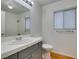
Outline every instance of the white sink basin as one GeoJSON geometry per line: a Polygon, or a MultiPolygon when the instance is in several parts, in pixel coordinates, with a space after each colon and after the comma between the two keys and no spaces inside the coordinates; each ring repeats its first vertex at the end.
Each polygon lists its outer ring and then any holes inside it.
{"type": "Polygon", "coordinates": [[[24,39],[20,40],[16,40],[9,43],[9,45],[18,45],[31,42],[33,40],[31,39],[24,39]]]}

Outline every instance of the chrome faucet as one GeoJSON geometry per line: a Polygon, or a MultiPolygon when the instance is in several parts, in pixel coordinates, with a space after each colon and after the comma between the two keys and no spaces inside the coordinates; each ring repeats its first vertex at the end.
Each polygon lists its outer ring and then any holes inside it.
{"type": "Polygon", "coordinates": [[[16,40],[22,40],[22,37],[17,37],[16,40]]]}

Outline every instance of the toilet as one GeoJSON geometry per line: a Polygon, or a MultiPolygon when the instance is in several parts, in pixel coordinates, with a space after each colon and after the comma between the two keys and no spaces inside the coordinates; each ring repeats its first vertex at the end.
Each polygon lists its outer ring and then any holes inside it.
{"type": "Polygon", "coordinates": [[[47,44],[43,44],[42,47],[44,51],[42,55],[42,58],[45,59],[51,59],[50,54],[50,53],[53,48],[51,45],[47,44]]]}

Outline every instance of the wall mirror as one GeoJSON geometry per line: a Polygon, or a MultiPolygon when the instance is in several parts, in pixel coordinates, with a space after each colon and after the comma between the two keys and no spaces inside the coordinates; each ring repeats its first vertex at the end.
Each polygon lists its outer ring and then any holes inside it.
{"type": "Polygon", "coordinates": [[[30,34],[31,32],[30,33],[31,28],[31,23],[30,14],[30,10],[31,6],[25,3],[24,1],[20,0],[2,0],[1,3],[1,36],[5,36],[3,37],[10,36],[23,35],[30,34]],[[20,2],[23,4],[22,6],[20,3],[20,2]],[[25,6],[24,7],[24,5],[25,5],[25,6]]]}

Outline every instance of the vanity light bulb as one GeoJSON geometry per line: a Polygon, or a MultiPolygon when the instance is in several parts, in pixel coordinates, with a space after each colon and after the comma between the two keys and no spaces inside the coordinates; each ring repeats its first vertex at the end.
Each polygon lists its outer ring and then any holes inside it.
{"type": "Polygon", "coordinates": [[[13,6],[9,5],[8,6],[9,9],[13,9],[13,6]]]}
{"type": "Polygon", "coordinates": [[[27,0],[30,2],[31,2],[31,0],[27,0]]]}
{"type": "Polygon", "coordinates": [[[32,3],[31,1],[32,5],[34,4],[33,0],[32,3]]]}

